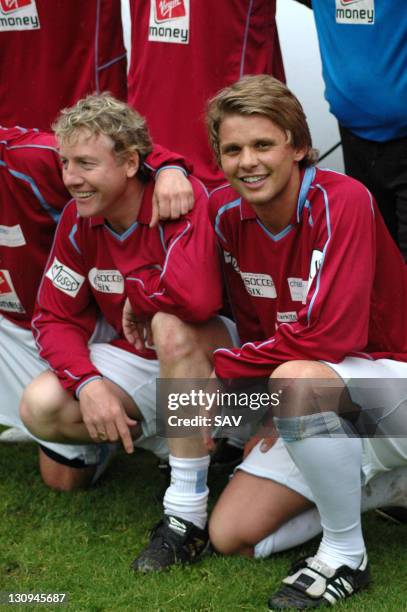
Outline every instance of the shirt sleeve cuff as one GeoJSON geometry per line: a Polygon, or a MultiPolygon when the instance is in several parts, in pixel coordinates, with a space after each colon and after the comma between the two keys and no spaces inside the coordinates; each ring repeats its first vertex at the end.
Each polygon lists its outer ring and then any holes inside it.
{"type": "Polygon", "coordinates": [[[75,391],[74,391],[76,399],[79,399],[79,395],[81,390],[89,383],[95,380],[102,380],[103,377],[100,375],[93,375],[89,377],[81,380],[78,385],[75,389],[75,391]]]}
{"type": "Polygon", "coordinates": [[[160,173],[164,170],[173,169],[181,171],[184,175],[184,176],[188,176],[188,171],[187,173],[186,169],[181,166],[175,165],[164,165],[155,171],[155,175],[154,177],[156,181],[160,173]]]}

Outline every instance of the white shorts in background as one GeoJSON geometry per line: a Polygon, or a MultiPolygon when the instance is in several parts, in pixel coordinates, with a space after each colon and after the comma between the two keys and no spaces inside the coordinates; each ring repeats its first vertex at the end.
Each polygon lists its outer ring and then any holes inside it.
{"type": "Polygon", "coordinates": [[[37,376],[48,369],[48,364],[39,357],[31,331],[21,328],[0,314],[0,424],[17,427],[25,432],[37,442],[68,459],[81,459],[87,464],[97,463],[99,456],[99,450],[98,445],[74,445],[46,442],[32,436],[25,427],[21,420],[19,413],[19,406],[22,394],[26,386],[37,376]]]}
{"type": "MultiPolygon", "coordinates": [[[[407,415],[407,364],[388,359],[372,360],[349,357],[338,364],[326,363],[342,378],[346,385],[352,400],[363,408],[371,409],[377,406],[384,409],[380,424],[385,432],[386,428],[392,432],[397,431],[397,427],[403,422],[401,431],[405,431],[407,415]],[[381,382],[368,388],[364,385],[357,384],[360,379],[370,379],[381,382]],[[394,379],[404,379],[406,384],[395,385],[394,379]]],[[[253,475],[273,480],[299,493],[313,502],[312,494],[302,475],[291,458],[282,439],[278,439],[272,448],[266,453],[260,452],[260,442],[237,468],[253,475]]],[[[375,475],[407,464],[407,437],[390,437],[380,437],[362,438],[363,455],[362,460],[362,483],[367,484],[375,475]]]]}

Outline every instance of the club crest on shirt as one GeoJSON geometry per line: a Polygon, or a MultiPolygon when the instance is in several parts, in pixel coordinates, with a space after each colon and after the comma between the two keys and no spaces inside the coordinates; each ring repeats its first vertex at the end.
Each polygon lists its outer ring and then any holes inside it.
{"type": "Polygon", "coordinates": [[[76,297],[82,285],[85,280],[84,276],[78,273],[62,263],[55,257],[45,276],[49,279],[55,287],[64,293],[72,297],[76,297]]]}
{"type": "Polygon", "coordinates": [[[124,291],[124,280],[122,274],[117,270],[105,270],[93,268],[89,271],[88,276],[90,283],[95,290],[104,293],[122,294],[124,291]]]}
{"type": "Polygon", "coordinates": [[[336,0],[336,12],[335,14],[337,23],[346,24],[373,25],[375,21],[375,0],[336,0]]]}
{"type": "Polygon", "coordinates": [[[39,18],[35,0],[0,0],[0,31],[10,31],[31,30],[35,30],[40,28],[39,18]]]}
{"type": "Polygon", "coordinates": [[[182,44],[188,44],[190,33],[190,0],[150,0],[150,11],[148,41],[182,44]]]}

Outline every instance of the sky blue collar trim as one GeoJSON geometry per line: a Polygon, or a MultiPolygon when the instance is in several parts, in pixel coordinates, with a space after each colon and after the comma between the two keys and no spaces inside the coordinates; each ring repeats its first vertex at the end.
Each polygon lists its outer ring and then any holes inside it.
{"type": "Polygon", "coordinates": [[[314,180],[316,172],[315,166],[306,168],[305,170],[298,198],[297,209],[297,222],[299,223],[301,218],[304,206],[307,200],[307,195],[313,180],[314,180]]]}

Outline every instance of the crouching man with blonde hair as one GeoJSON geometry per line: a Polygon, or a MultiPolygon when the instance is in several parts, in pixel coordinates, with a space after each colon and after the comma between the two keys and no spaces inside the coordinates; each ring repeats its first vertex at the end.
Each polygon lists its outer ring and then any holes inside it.
{"type": "MultiPolygon", "coordinates": [[[[33,328],[41,356],[48,361],[51,370],[38,377],[26,390],[21,407],[22,418],[29,430],[43,439],[71,443],[121,441],[126,452],[131,453],[135,445],[150,448],[159,456],[168,456],[167,441],[156,436],[156,379],[160,374],[165,377],[206,378],[211,370],[211,356],[215,348],[231,342],[225,323],[216,314],[221,305],[221,281],[215,239],[207,217],[207,194],[199,182],[190,176],[195,198],[194,210],[178,220],[150,227],[153,184],[142,163],[152,146],[146,123],[132,108],[107,95],[87,97],[63,112],[54,127],[59,146],[65,184],[73,198],[63,212],[39,292],[33,328]],[[122,326],[123,309],[126,299],[137,329],[147,329],[146,339],[142,332],[133,346],[124,338],[122,326]],[[99,342],[88,343],[100,315],[109,324],[113,334],[99,342]]],[[[177,561],[185,562],[198,559],[207,549],[206,510],[207,488],[201,484],[209,459],[201,454],[199,438],[191,454],[182,442],[171,451],[172,481],[165,497],[165,517],[156,528],[152,549],[135,568],[145,571],[163,568],[177,561]],[[164,540],[167,545],[156,548],[164,540]]]]}

